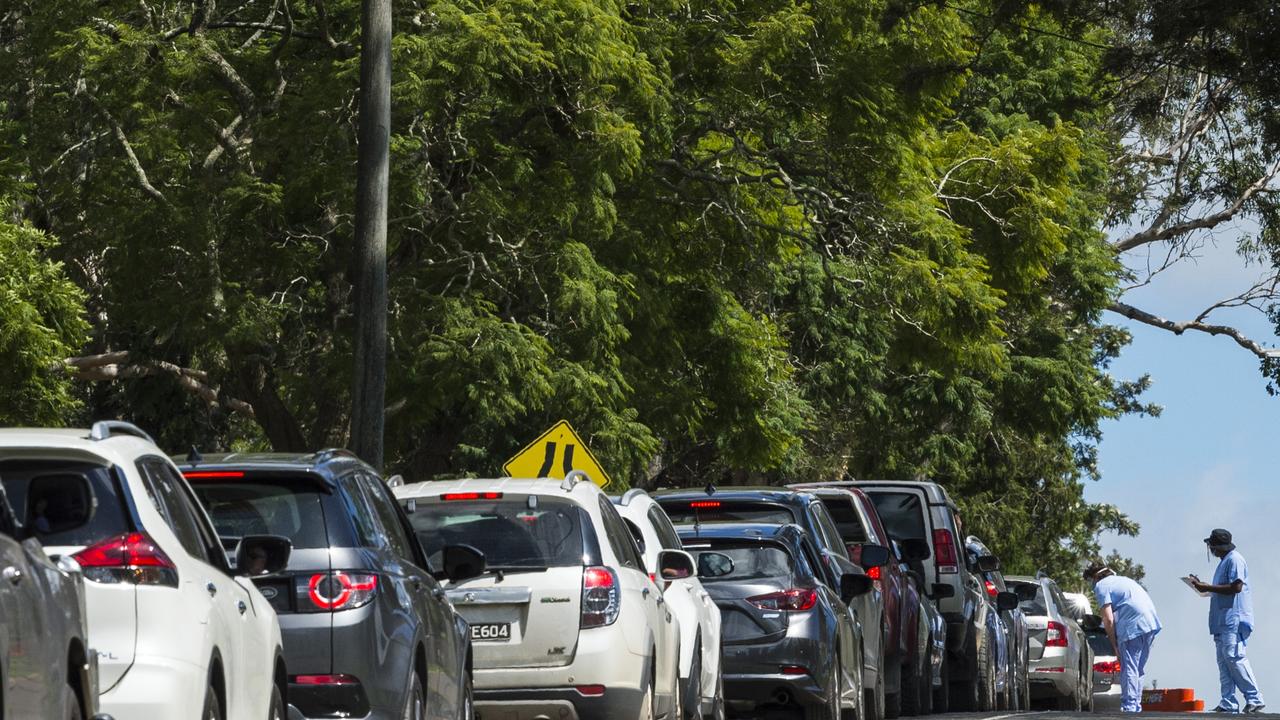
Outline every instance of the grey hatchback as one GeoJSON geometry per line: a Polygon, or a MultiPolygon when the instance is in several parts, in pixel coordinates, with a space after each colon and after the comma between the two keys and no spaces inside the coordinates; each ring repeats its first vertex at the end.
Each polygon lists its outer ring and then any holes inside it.
{"type": "MultiPolygon", "coordinates": [[[[74,560],[50,561],[38,540],[29,536],[10,505],[4,487],[0,485],[0,718],[41,718],[51,720],[80,720],[91,715],[100,720],[109,718],[95,715],[97,704],[97,656],[86,645],[87,630],[82,579],[74,560]]],[[[88,522],[90,503],[80,503],[78,511],[61,512],[71,505],[65,494],[43,501],[36,519],[49,531],[69,530],[88,522]]],[[[76,484],[84,481],[62,475],[47,475],[50,484],[59,483],[83,494],[88,491],[76,484]]]]}
{"type": "MultiPolygon", "coordinates": [[[[289,703],[306,718],[346,718],[470,720],[472,714],[471,645],[469,626],[451,607],[403,513],[386,484],[373,469],[345,450],[329,450],[311,454],[237,454],[203,457],[194,454],[178,464],[211,517],[226,549],[233,550],[241,536],[266,533],[290,537],[294,547],[285,572],[253,579],[279,616],[290,679],[289,703]]],[[[470,572],[480,572],[484,561],[474,550],[454,549],[470,572]]]]}

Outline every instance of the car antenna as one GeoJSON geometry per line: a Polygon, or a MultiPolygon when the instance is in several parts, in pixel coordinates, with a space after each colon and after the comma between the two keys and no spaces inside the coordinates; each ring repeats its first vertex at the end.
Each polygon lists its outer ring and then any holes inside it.
{"type": "Polygon", "coordinates": [[[716,492],[716,488],[713,482],[709,482],[704,489],[705,495],[712,496],[716,492]]]}
{"type": "Polygon", "coordinates": [[[194,463],[198,463],[204,460],[203,456],[195,445],[192,445],[186,458],[187,462],[194,463]]]}

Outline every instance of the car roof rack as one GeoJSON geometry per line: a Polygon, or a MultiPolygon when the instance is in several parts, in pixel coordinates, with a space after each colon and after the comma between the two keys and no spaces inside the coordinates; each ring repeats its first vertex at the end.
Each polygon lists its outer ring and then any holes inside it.
{"type": "Polygon", "coordinates": [[[621,497],[619,504],[623,506],[629,505],[631,501],[638,497],[647,495],[647,491],[642,488],[631,488],[624,493],[621,497]]]}
{"type": "Polygon", "coordinates": [[[154,445],[155,441],[150,435],[132,423],[121,421],[104,420],[95,422],[90,429],[89,439],[96,441],[106,440],[116,435],[127,435],[142,439],[154,445]]]}
{"type": "Polygon", "coordinates": [[[584,482],[592,482],[590,476],[582,470],[574,469],[567,474],[560,486],[563,491],[572,491],[577,484],[584,482]]]}
{"type": "Polygon", "coordinates": [[[347,449],[341,448],[329,448],[315,452],[312,456],[313,462],[323,462],[331,459],[335,457],[346,457],[359,460],[359,457],[353,452],[347,449]]]}

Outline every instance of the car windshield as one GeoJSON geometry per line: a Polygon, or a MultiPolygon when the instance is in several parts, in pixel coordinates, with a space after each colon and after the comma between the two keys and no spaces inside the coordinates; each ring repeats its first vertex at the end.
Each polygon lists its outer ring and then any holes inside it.
{"type": "Polygon", "coordinates": [[[920,496],[911,492],[882,492],[872,491],[868,493],[875,506],[887,533],[895,540],[926,539],[927,535],[920,496]]]}
{"type": "Polygon", "coordinates": [[[823,503],[829,512],[839,532],[842,540],[847,544],[860,544],[868,542],[868,536],[862,522],[861,518],[853,505],[854,497],[841,498],[825,496],[819,496],[823,503]]]}
{"type": "Polygon", "coordinates": [[[1023,582],[1009,582],[1009,590],[1013,592],[1018,596],[1020,608],[1024,614],[1032,616],[1048,616],[1047,604],[1044,589],[1039,583],[1023,582]]]}
{"type": "Polygon", "coordinates": [[[770,545],[717,545],[710,547],[698,547],[688,550],[695,560],[701,582],[706,583],[729,582],[757,582],[776,579],[784,584],[789,582],[793,572],[792,558],[783,548],[770,545]]]}
{"type": "Polygon", "coordinates": [[[789,507],[766,501],[737,500],[727,501],[697,499],[693,500],[673,500],[660,502],[674,524],[680,525],[732,523],[788,524],[796,521],[796,515],[789,507]]]}
{"type": "Polygon", "coordinates": [[[457,500],[438,498],[414,499],[409,518],[433,567],[440,567],[440,555],[445,546],[470,545],[484,554],[487,567],[507,569],[579,566],[583,564],[583,543],[582,513],[576,504],[566,500],[544,496],[508,496],[495,500],[457,500]]]}
{"type": "Polygon", "coordinates": [[[249,477],[230,480],[214,478],[205,479],[187,475],[192,488],[208,512],[220,537],[225,539],[267,534],[288,537],[296,549],[311,549],[329,546],[321,495],[327,491],[315,479],[292,477],[249,477]]]}
{"type": "Polygon", "coordinates": [[[1088,642],[1093,651],[1096,656],[1115,656],[1115,651],[1105,631],[1101,630],[1086,631],[1088,642]]]}
{"type": "Polygon", "coordinates": [[[109,469],[96,464],[61,460],[13,459],[0,461],[0,479],[17,520],[46,547],[91,545],[129,530],[126,512],[118,493],[118,486],[109,469]]]}

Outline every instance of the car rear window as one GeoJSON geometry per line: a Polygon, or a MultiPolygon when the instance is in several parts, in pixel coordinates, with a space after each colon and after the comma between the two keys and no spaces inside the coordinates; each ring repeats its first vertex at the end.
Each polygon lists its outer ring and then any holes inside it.
{"type": "Polygon", "coordinates": [[[234,479],[200,478],[188,475],[188,480],[213,521],[217,533],[224,541],[250,535],[272,534],[289,538],[296,549],[328,548],[329,542],[323,506],[322,495],[327,494],[325,487],[314,479],[294,477],[247,477],[234,479]]]}
{"type": "Polygon", "coordinates": [[[116,480],[109,468],[90,463],[60,460],[12,459],[0,461],[0,479],[18,521],[45,546],[86,546],[129,531],[129,520],[116,480]],[[88,485],[89,495],[83,492],[85,481],[88,485]],[[82,522],[88,512],[88,523],[82,522]]]}
{"type": "Polygon", "coordinates": [[[450,545],[469,545],[483,553],[488,568],[539,568],[581,566],[583,562],[583,546],[582,511],[576,503],[552,497],[519,495],[492,500],[473,500],[417,499],[409,515],[410,521],[433,567],[440,567],[441,550],[450,545]]]}
{"type": "Polygon", "coordinates": [[[831,516],[840,534],[842,540],[847,544],[860,544],[868,542],[868,536],[861,519],[853,504],[853,497],[845,498],[819,496],[831,516]]]}
{"type": "Polygon", "coordinates": [[[695,560],[701,582],[705,583],[728,582],[765,582],[774,579],[788,584],[795,570],[791,555],[781,546],[752,544],[717,544],[710,547],[696,547],[688,550],[695,560]]]}
{"type": "Polygon", "coordinates": [[[677,525],[709,524],[718,523],[743,523],[784,524],[796,522],[796,516],[793,510],[787,506],[763,501],[723,501],[695,499],[693,500],[673,500],[659,502],[672,522],[677,525]]]}
{"type": "Polygon", "coordinates": [[[1023,613],[1032,616],[1043,616],[1048,615],[1046,597],[1043,587],[1037,583],[1008,581],[1009,590],[1017,594],[1019,601],[1019,606],[1023,613]]]}
{"type": "Polygon", "coordinates": [[[924,514],[920,495],[910,492],[889,492],[867,491],[875,506],[887,533],[896,540],[916,539],[927,539],[924,514]]]}
{"type": "Polygon", "coordinates": [[[1085,631],[1088,642],[1093,651],[1096,656],[1115,656],[1115,650],[1109,638],[1104,630],[1085,631]]]}

